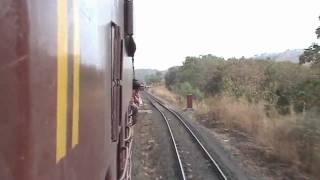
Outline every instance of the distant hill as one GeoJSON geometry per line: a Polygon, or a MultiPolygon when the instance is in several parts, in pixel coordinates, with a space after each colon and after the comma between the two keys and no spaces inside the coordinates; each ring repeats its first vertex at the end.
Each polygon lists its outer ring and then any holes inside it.
{"type": "Polygon", "coordinates": [[[144,81],[146,80],[145,77],[148,76],[156,74],[157,71],[158,73],[158,70],[154,69],[136,69],[135,71],[135,75],[136,79],[138,79],[140,81],[144,81]]]}
{"type": "Polygon", "coordinates": [[[167,70],[161,71],[154,69],[136,69],[135,71],[135,75],[136,79],[138,79],[140,81],[145,81],[146,83],[147,79],[146,78],[151,76],[149,75],[156,75],[157,72],[160,72],[161,74],[160,76],[163,80],[165,73],[166,75],[167,70]]]}
{"type": "Polygon", "coordinates": [[[259,59],[268,59],[278,61],[289,61],[295,63],[299,63],[299,57],[303,52],[305,50],[301,49],[296,49],[292,50],[287,50],[283,52],[277,53],[265,53],[257,55],[256,55],[252,58],[259,59]]]}

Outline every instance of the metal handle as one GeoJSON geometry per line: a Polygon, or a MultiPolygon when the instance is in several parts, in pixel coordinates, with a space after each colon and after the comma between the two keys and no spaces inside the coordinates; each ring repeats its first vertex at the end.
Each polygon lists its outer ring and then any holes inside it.
{"type": "Polygon", "coordinates": [[[127,156],[126,158],[124,170],[123,169],[122,174],[119,179],[120,180],[124,180],[126,176],[127,174],[128,176],[128,167],[131,157],[131,150],[132,146],[132,142],[131,140],[126,144],[130,144],[129,145],[124,147],[126,151],[126,156],[127,156]]]}

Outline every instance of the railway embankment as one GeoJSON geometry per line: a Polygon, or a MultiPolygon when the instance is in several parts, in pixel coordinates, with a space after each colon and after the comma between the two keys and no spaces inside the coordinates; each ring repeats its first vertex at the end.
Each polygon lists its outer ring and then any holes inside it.
{"type": "MultiPolygon", "coordinates": [[[[182,97],[167,90],[163,87],[158,87],[151,90],[153,94],[155,94],[167,104],[176,109],[180,114],[191,122],[197,131],[209,145],[213,153],[217,155],[218,159],[220,158],[224,165],[235,171],[240,171],[234,174],[244,172],[244,176],[252,177],[252,179],[311,179],[304,171],[299,170],[298,166],[289,161],[289,162],[279,158],[282,156],[276,153],[284,153],[278,151],[268,144],[257,140],[254,136],[238,127],[233,127],[226,125],[226,122],[219,120],[215,114],[206,113],[208,114],[200,113],[204,110],[199,108],[199,104],[197,104],[195,110],[191,111],[184,111],[185,102],[182,97]],[[235,163],[237,167],[234,167],[235,163]]],[[[234,119],[240,119],[245,116],[240,113],[234,119]]],[[[253,108],[251,112],[256,113],[260,112],[253,108]]],[[[287,144],[283,144],[283,148],[286,149],[287,144]]],[[[290,155],[290,151],[287,151],[288,155],[290,155]]],[[[250,116],[250,114],[246,114],[246,116],[250,116]]],[[[256,127],[258,131],[260,127],[256,127]]]]}

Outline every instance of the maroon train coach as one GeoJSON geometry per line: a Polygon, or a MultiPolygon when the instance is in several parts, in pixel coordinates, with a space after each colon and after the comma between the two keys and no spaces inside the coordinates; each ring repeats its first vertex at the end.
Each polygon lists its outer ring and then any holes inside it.
{"type": "Polygon", "coordinates": [[[133,65],[133,58],[135,50],[135,44],[133,38],[133,0],[1,0],[0,5],[0,173],[0,180],[101,180],[130,179],[131,163],[132,126],[131,122],[129,104],[132,93],[133,65]]]}

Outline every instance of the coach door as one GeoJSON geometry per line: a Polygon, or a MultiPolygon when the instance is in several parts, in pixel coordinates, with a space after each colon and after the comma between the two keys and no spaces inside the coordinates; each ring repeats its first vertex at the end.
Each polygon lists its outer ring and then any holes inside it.
{"type": "Polygon", "coordinates": [[[112,132],[111,138],[112,136],[112,141],[115,142],[119,140],[119,136],[121,125],[122,104],[121,106],[122,98],[122,87],[121,83],[122,75],[122,50],[121,39],[120,28],[117,24],[113,23],[112,24],[112,36],[112,41],[111,39],[112,47],[112,62],[111,60],[112,66],[111,64],[112,70],[112,97],[111,110],[112,114],[111,121],[112,132]]]}
{"type": "Polygon", "coordinates": [[[122,46],[123,48],[121,37],[121,31],[120,26],[112,22],[112,123],[112,142],[118,142],[118,157],[117,155],[118,163],[118,177],[120,180],[125,171],[126,163],[126,158],[128,154],[125,142],[124,141],[124,130],[125,132],[124,123],[121,118],[122,116],[122,86],[121,82],[122,78],[122,71],[123,51],[122,46]]]}

